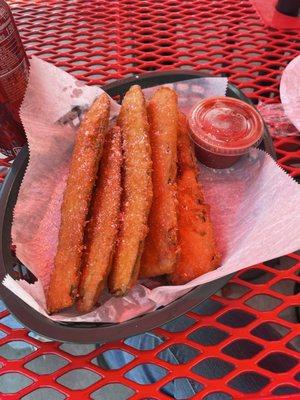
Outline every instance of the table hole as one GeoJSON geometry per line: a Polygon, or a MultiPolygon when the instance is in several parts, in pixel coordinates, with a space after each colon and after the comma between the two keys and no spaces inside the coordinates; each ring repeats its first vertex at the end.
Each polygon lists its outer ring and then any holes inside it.
{"type": "Polygon", "coordinates": [[[35,339],[36,340],[37,340],[44,343],[47,342],[53,342],[53,340],[45,337],[41,335],[36,333],[37,332],[30,331],[32,332],[28,332],[28,336],[35,339]]]}
{"type": "Polygon", "coordinates": [[[168,372],[166,369],[159,366],[155,364],[149,363],[144,363],[146,364],[141,364],[128,371],[125,375],[126,378],[135,382],[142,385],[145,385],[154,383],[160,380],[168,374],[168,372]]]}
{"type": "Polygon", "coordinates": [[[46,387],[45,388],[41,388],[37,389],[26,395],[21,398],[23,400],[45,400],[43,399],[52,400],[63,400],[67,397],[66,396],[60,392],[52,388],[46,387]]]}
{"type": "Polygon", "coordinates": [[[243,372],[231,380],[229,381],[228,385],[232,388],[240,392],[245,393],[253,393],[258,392],[264,388],[270,381],[269,378],[255,372],[243,372]]]}
{"type": "Polygon", "coordinates": [[[11,315],[10,314],[0,320],[0,323],[7,326],[8,327],[14,329],[21,329],[25,327],[17,320],[11,315]]]}
{"type": "Polygon", "coordinates": [[[7,333],[3,332],[5,331],[0,330],[0,339],[1,339],[7,336],[7,333]]]}
{"type": "Polygon", "coordinates": [[[295,337],[289,341],[286,345],[288,348],[297,352],[300,352],[300,335],[299,335],[295,337]]]}
{"type": "Polygon", "coordinates": [[[263,294],[259,295],[256,295],[247,300],[245,303],[246,304],[252,308],[259,311],[269,311],[273,310],[277,307],[282,303],[282,300],[269,295],[263,294]]]}
{"type": "Polygon", "coordinates": [[[226,346],[222,349],[222,352],[230,356],[240,360],[245,359],[249,359],[253,357],[257,354],[262,350],[263,350],[263,346],[260,345],[252,341],[244,339],[239,339],[232,342],[226,346]]]}
{"type": "Polygon", "coordinates": [[[297,262],[298,261],[288,256],[285,256],[281,257],[264,262],[264,264],[268,266],[277,270],[285,270],[289,269],[294,266],[297,262]]]}
{"type": "Polygon", "coordinates": [[[207,358],[201,361],[192,368],[192,371],[197,374],[202,376],[208,379],[217,379],[221,378],[225,376],[235,368],[234,365],[228,362],[218,358],[212,357],[211,358],[207,358]]]}
{"type": "Polygon", "coordinates": [[[174,333],[176,332],[180,332],[184,331],[190,327],[195,323],[195,320],[185,315],[183,315],[161,326],[164,330],[174,333]]]}
{"type": "Polygon", "coordinates": [[[291,279],[285,279],[281,280],[272,286],[270,288],[278,292],[287,296],[296,295],[298,294],[300,290],[300,285],[298,284],[297,286],[297,282],[291,279]]]}
{"type": "Polygon", "coordinates": [[[204,301],[200,304],[198,306],[194,307],[192,311],[200,315],[212,315],[224,307],[223,304],[209,298],[210,299],[208,299],[204,301]]]}
{"type": "Polygon", "coordinates": [[[165,339],[162,335],[158,335],[151,332],[146,332],[146,333],[133,336],[130,337],[125,339],[124,342],[127,345],[139,350],[151,350],[155,348],[161,344],[164,343],[165,339]]]}
{"type": "Polygon", "coordinates": [[[208,346],[213,346],[223,341],[230,336],[229,335],[228,333],[215,327],[209,326],[204,326],[192,332],[188,337],[190,339],[203,345],[208,346]]]}
{"type": "Polygon", "coordinates": [[[300,158],[298,157],[291,157],[293,158],[288,158],[285,162],[286,165],[296,168],[300,168],[300,158]]]}
{"type": "Polygon", "coordinates": [[[126,400],[133,396],[135,392],[134,390],[122,384],[118,383],[110,383],[91,393],[90,397],[94,400],[110,400],[115,399],[122,400],[126,400]]]}
{"type": "Polygon", "coordinates": [[[242,285],[236,283],[230,282],[223,287],[221,291],[222,293],[222,297],[230,299],[236,299],[240,298],[245,294],[251,290],[249,288],[242,285]]]}
{"type": "Polygon", "coordinates": [[[160,388],[160,391],[168,396],[173,399],[188,399],[193,397],[202,390],[204,386],[200,383],[190,378],[175,378],[160,388]]]}
{"type": "Polygon", "coordinates": [[[179,343],[181,344],[174,344],[161,351],[157,356],[158,358],[171,364],[184,364],[190,361],[196,357],[200,352],[200,351],[193,348],[185,344],[179,343]]]}
{"type": "Polygon", "coordinates": [[[80,344],[74,343],[66,342],[59,346],[59,348],[65,352],[74,356],[80,356],[89,354],[97,348],[97,346],[93,344],[80,344]]]}
{"type": "Polygon", "coordinates": [[[32,353],[37,350],[37,347],[36,347],[29,343],[24,341],[11,341],[6,343],[0,347],[0,355],[8,360],[17,360],[22,358],[32,353]]]}
{"type": "Polygon", "coordinates": [[[277,147],[282,150],[289,152],[295,152],[299,150],[299,143],[288,142],[284,142],[280,144],[277,147]]]}
{"type": "Polygon", "coordinates": [[[289,371],[297,365],[298,363],[297,359],[287,354],[279,352],[275,352],[268,355],[261,360],[259,361],[258,366],[272,372],[277,373],[283,373],[289,371]]]}
{"type": "Polygon", "coordinates": [[[279,340],[286,335],[286,334],[290,332],[290,329],[282,325],[272,322],[264,322],[253,329],[251,330],[251,334],[265,340],[270,341],[275,341],[279,340]]]}
{"type": "Polygon", "coordinates": [[[90,370],[82,368],[78,368],[80,369],[75,369],[64,374],[57,378],[57,382],[66,387],[73,390],[81,390],[86,388],[90,386],[100,380],[102,377],[96,373],[90,370]]]}
{"type": "Polygon", "coordinates": [[[238,328],[246,326],[255,320],[257,318],[252,314],[247,312],[239,309],[235,309],[226,312],[216,319],[221,323],[223,324],[234,328],[238,328]]]}
{"type": "Polygon", "coordinates": [[[113,349],[105,351],[97,356],[91,361],[93,364],[105,369],[110,369],[112,370],[119,369],[131,362],[131,361],[136,357],[131,354],[123,350],[119,349],[113,349]]]}
{"type": "Polygon", "coordinates": [[[273,388],[272,394],[273,394],[277,396],[284,395],[295,394],[300,393],[300,388],[294,387],[296,386],[288,385],[283,385],[279,386],[274,389],[273,388]]]}
{"type": "Polygon", "coordinates": [[[23,389],[31,384],[32,384],[33,380],[22,374],[13,372],[11,373],[5,373],[0,376],[0,393],[11,394],[15,393],[23,389]]]}
{"type": "Polygon", "coordinates": [[[1,312],[7,309],[6,308],[6,307],[3,301],[1,299],[0,301],[0,312],[1,312]]]}
{"type": "Polygon", "coordinates": [[[292,323],[298,323],[297,307],[300,307],[298,306],[292,306],[288,307],[279,313],[278,316],[282,319],[292,323]]]}
{"type": "Polygon", "coordinates": [[[240,279],[253,284],[263,284],[267,282],[273,278],[274,274],[270,272],[257,268],[250,268],[250,269],[246,271],[241,273],[239,276],[240,279]]]}
{"type": "Polygon", "coordinates": [[[65,359],[57,355],[48,353],[40,356],[32,360],[25,364],[25,368],[26,368],[40,375],[45,375],[50,374],[54,372],[67,365],[69,362],[65,359]]]}
{"type": "Polygon", "coordinates": [[[224,392],[212,392],[214,393],[210,393],[203,398],[203,400],[232,400],[232,396],[224,392]]]}

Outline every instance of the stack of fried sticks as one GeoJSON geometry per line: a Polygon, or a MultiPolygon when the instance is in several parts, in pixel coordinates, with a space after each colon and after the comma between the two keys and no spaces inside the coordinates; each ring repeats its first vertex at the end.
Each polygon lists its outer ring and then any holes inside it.
{"type": "Polygon", "coordinates": [[[209,206],[205,204],[197,173],[197,167],[186,118],[178,109],[176,92],[166,87],[158,88],[147,105],[141,88],[135,84],[128,91],[123,100],[121,110],[115,126],[109,129],[110,104],[109,97],[104,94],[95,100],[82,121],[77,134],[61,210],[61,223],[57,251],[47,297],[47,307],[50,314],[75,304],[79,312],[90,312],[97,303],[106,283],[111,295],[124,296],[140,277],[152,277],[166,275],[171,284],[183,284],[217,267],[220,258],[217,252],[209,212],[209,206]]]}

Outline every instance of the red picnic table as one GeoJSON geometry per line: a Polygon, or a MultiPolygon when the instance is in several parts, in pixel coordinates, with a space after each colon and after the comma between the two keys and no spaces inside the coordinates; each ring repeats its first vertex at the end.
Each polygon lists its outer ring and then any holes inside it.
{"type": "MultiPolygon", "coordinates": [[[[244,270],[233,278],[221,291],[185,315],[144,335],[102,345],[81,345],[48,341],[25,329],[0,303],[0,399],[117,399],[149,399],[192,398],[211,400],[247,399],[300,398],[299,340],[299,281],[300,251],[244,270]]],[[[17,0],[9,2],[28,54],[38,56],[64,69],[89,84],[102,85],[118,79],[151,71],[187,68],[214,75],[225,76],[255,102],[272,103],[279,102],[279,82],[282,70],[297,54],[300,48],[299,31],[279,30],[264,25],[249,0],[234,1],[122,0],[33,1],[17,0]]],[[[297,180],[300,176],[300,136],[275,138],[278,163],[297,180]]]]}

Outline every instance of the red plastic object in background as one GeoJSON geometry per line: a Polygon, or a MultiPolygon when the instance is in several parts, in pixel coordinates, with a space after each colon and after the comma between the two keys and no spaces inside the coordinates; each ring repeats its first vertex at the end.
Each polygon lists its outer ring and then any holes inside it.
{"type": "MultiPolygon", "coordinates": [[[[155,330],[155,336],[161,338],[146,350],[142,350],[128,339],[98,347],[44,342],[19,325],[4,307],[0,308],[0,381],[1,399],[34,399],[39,395],[48,398],[45,391],[50,388],[52,394],[74,400],[107,398],[111,400],[129,398],[134,400],[151,399],[170,399],[168,388],[181,385],[184,377],[193,389],[195,399],[211,400],[220,399],[299,399],[299,331],[297,322],[299,298],[296,294],[299,286],[300,253],[295,253],[250,268],[240,273],[217,295],[169,325],[155,330]],[[140,385],[136,371],[146,364],[153,365],[160,374],[151,385],[140,385]],[[132,355],[130,362],[120,363],[114,371],[98,361],[103,355],[111,359],[121,352],[132,355]],[[166,349],[171,349],[179,359],[181,354],[187,354],[186,364],[178,364],[164,358],[166,349]],[[84,382],[83,374],[89,377],[84,382]]],[[[295,31],[278,31],[263,25],[249,0],[188,1],[170,0],[111,0],[45,1],[18,0],[10,3],[28,53],[37,55],[72,73],[89,84],[101,84],[123,77],[159,69],[193,68],[204,73],[227,76],[255,102],[275,103],[279,101],[278,87],[282,69],[299,53],[299,33],[295,31]]],[[[278,138],[275,142],[280,165],[296,179],[300,178],[300,136],[278,138]]]]}
{"type": "Polygon", "coordinates": [[[9,7],[4,0],[0,0],[0,124],[1,128],[0,143],[0,152],[9,157],[14,157],[19,151],[26,141],[23,127],[20,121],[19,110],[25,92],[29,69],[29,63],[12,15],[9,7]]]}
{"type": "Polygon", "coordinates": [[[279,12],[275,7],[278,0],[250,0],[260,16],[264,24],[273,28],[277,29],[300,30],[300,17],[295,17],[289,16],[279,12]]]}

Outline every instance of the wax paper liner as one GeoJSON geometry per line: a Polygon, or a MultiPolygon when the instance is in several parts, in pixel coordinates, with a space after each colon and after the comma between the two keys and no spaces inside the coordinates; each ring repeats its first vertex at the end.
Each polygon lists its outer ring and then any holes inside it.
{"type": "Polygon", "coordinates": [[[287,65],[282,74],[280,85],[280,96],[283,107],[287,116],[294,126],[300,131],[300,55],[295,58],[287,65]]]}
{"type": "MultiPolygon", "coordinates": [[[[75,310],[71,309],[49,317],[54,320],[80,322],[121,322],[150,311],[167,304],[186,293],[192,288],[252,265],[295,251],[300,247],[300,234],[299,213],[297,209],[300,199],[299,187],[265,152],[254,150],[228,170],[213,170],[200,165],[199,172],[206,200],[211,206],[211,213],[219,248],[223,255],[221,267],[183,286],[157,286],[157,282],[150,288],[137,284],[124,298],[111,298],[106,292],[102,297],[102,306],[85,315],[77,315],[75,310]]],[[[3,283],[25,302],[41,313],[45,315],[45,294],[53,264],[60,220],[60,208],[76,126],[82,113],[82,107],[86,108],[89,103],[86,99],[90,95],[90,101],[99,94],[99,88],[80,87],[79,98],[70,96],[79,84],[63,72],[38,59],[34,59],[32,63],[29,86],[21,112],[21,117],[28,136],[30,151],[30,162],[20,192],[15,210],[12,234],[18,257],[39,279],[34,285],[23,281],[15,281],[7,275],[3,283]],[[71,92],[64,89],[69,78],[74,83],[71,92]]],[[[195,100],[207,95],[221,95],[225,93],[227,81],[222,78],[203,78],[175,85],[180,95],[182,108],[188,113],[188,99],[195,100]]]]}

